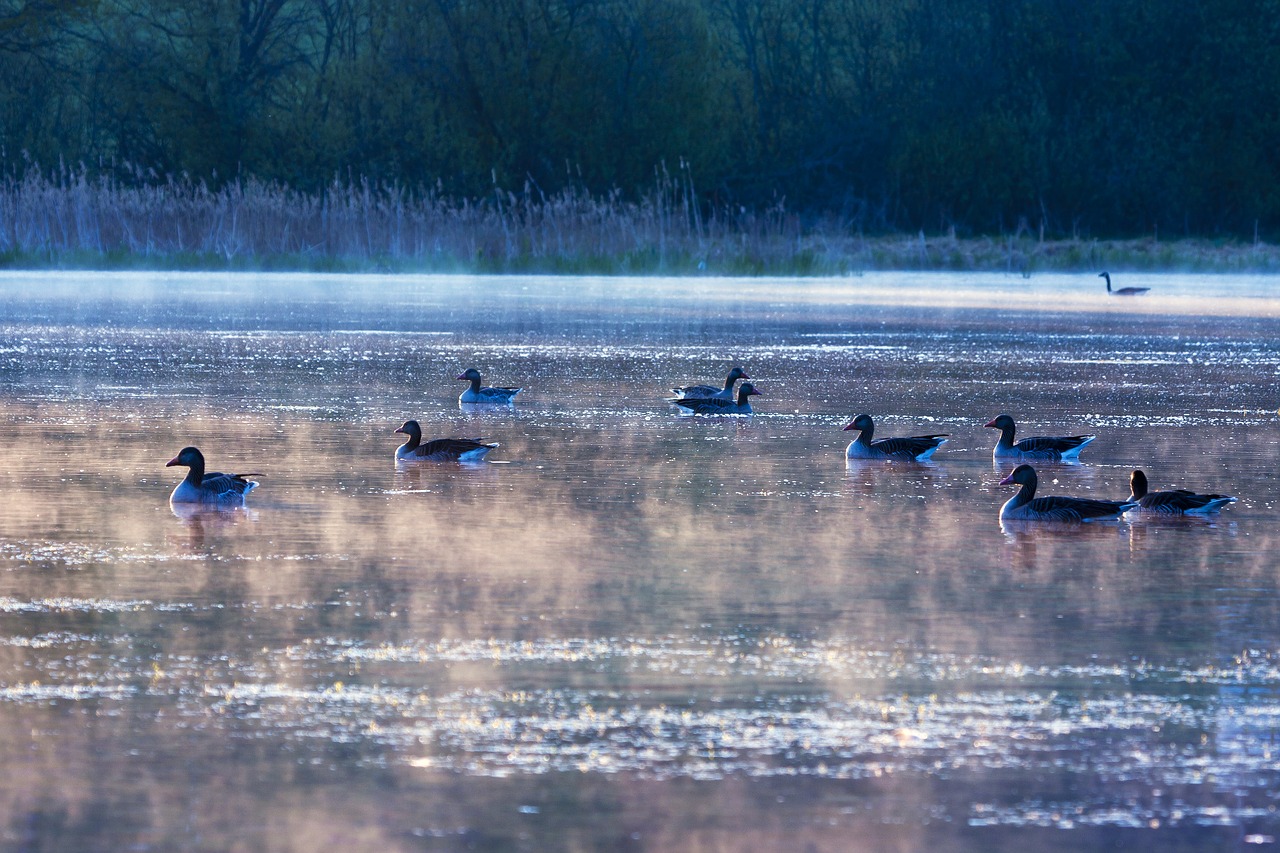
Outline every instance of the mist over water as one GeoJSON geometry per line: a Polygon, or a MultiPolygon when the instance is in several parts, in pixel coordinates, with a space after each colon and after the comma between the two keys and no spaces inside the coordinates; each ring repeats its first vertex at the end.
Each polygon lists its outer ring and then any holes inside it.
{"type": "Polygon", "coordinates": [[[1267,277],[1125,276],[1153,292],[1142,299],[1108,299],[1092,276],[877,275],[825,280],[728,280],[44,274],[0,276],[0,635],[0,833],[10,849],[691,849],[1053,849],[1269,846],[1280,833],[1276,730],[1280,712],[1280,589],[1276,569],[1280,310],[1267,277]],[[1000,526],[999,506],[1012,495],[983,424],[1003,411],[1017,418],[1020,435],[1097,433],[1078,465],[1040,466],[1040,493],[1126,498],[1130,470],[1142,467],[1153,487],[1231,493],[1241,500],[1207,519],[1137,517],[1116,524],[1000,526]],[[244,510],[175,513],[167,499],[182,473],[163,464],[187,443],[201,447],[213,470],[263,472],[244,510]],[[663,399],[673,385],[719,381],[740,363],[760,390],[753,418],[680,417],[663,399]],[[950,433],[930,464],[845,463],[846,423],[860,411],[876,418],[877,436],[950,433]],[[428,437],[475,436],[501,443],[484,465],[395,465],[396,426],[415,417],[428,437]],[[471,365],[491,384],[524,386],[513,408],[460,408],[458,373],[471,365]]]}

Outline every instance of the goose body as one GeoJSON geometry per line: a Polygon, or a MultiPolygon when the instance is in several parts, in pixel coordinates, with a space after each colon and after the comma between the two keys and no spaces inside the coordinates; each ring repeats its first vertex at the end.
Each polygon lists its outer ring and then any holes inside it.
{"type": "Polygon", "coordinates": [[[1001,460],[1045,461],[1050,462],[1077,460],[1081,451],[1097,437],[1093,435],[1086,435],[1055,437],[1039,436],[1027,438],[1017,442],[1013,441],[1016,429],[1014,419],[1009,414],[1001,414],[984,426],[988,428],[1001,429],[1001,435],[993,452],[994,459],[1001,460]]]}
{"type": "Polygon", "coordinates": [[[172,459],[166,463],[166,467],[181,466],[189,468],[187,475],[174,489],[170,498],[171,503],[184,504],[199,504],[211,506],[242,506],[245,496],[259,484],[246,478],[260,475],[251,473],[241,474],[226,474],[219,472],[206,472],[204,455],[195,447],[189,446],[184,448],[172,459]]]}
{"type": "Polygon", "coordinates": [[[926,461],[947,439],[947,434],[938,434],[889,438],[872,441],[874,433],[874,422],[869,414],[859,414],[843,430],[860,430],[860,435],[846,447],[846,459],[892,459],[906,461],[926,461]]]}
{"type": "Polygon", "coordinates": [[[733,415],[750,415],[753,411],[749,400],[749,396],[758,396],[762,394],[749,382],[745,382],[739,388],[736,399],[727,400],[719,397],[693,398],[675,398],[668,400],[680,409],[682,414],[733,415]]]}
{"type": "Polygon", "coordinates": [[[459,398],[459,403],[470,404],[493,404],[504,405],[513,403],[515,396],[523,389],[519,388],[481,386],[481,373],[476,368],[469,368],[456,378],[470,382],[469,387],[463,391],[459,398]]]}
{"type": "Polygon", "coordinates": [[[420,425],[414,420],[408,420],[394,432],[406,434],[409,438],[396,450],[395,457],[399,461],[478,462],[491,450],[498,447],[499,443],[484,443],[477,439],[446,438],[433,440],[423,443],[420,425]]]}
{"type": "Polygon", "coordinates": [[[1181,515],[1204,515],[1218,511],[1222,507],[1237,500],[1234,496],[1215,494],[1200,494],[1183,489],[1152,492],[1148,491],[1148,481],[1142,470],[1133,470],[1131,477],[1131,500],[1137,504],[1136,509],[1164,514],[1181,515]]]}
{"type": "Polygon", "coordinates": [[[1082,522],[1115,519],[1138,505],[1131,501],[1115,501],[1059,496],[1035,497],[1038,479],[1035,469],[1027,464],[1021,464],[999,483],[1003,485],[1018,484],[1022,487],[1017,494],[1003,505],[1000,514],[1001,520],[1018,521],[1051,521],[1082,522]]]}
{"type": "Polygon", "coordinates": [[[1106,279],[1107,292],[1114,296],[1134,296],[1144,294],[1151,289],[1147,287],[1125,287],[1112,290],[1111,278],[1108,272],[1103,272],[1098,275],[1106,279]]]}
{"type": "Polygon", "coordinates": [[[672,392],[676,399],[719,399],[730,402],[735,400],[734,384],[740,379],[751,379],[741,366],[735,366],[728,373],[723,387],[719,388],[712,385],[694,385],[672,388],[672,392]]]}

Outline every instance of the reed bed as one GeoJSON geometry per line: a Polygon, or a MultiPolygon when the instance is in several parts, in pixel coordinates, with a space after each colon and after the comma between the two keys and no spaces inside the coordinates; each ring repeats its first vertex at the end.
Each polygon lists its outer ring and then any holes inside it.
{"type": "Polygon", "coordinates": [[[529,182],[517,192],[497,187],[482,198],[451,198],[439,188],[415,189],[358,178],[336,179],[319,192],[309,193],[248,177],[213,188],[200,181],[135,173],[128,181],[68,168],[48,175],[34,168],[0,183],[0,267],[101,267],[503,272],[830,275],[877,269],[962,269],[1016,272],[1112,268],[1280,271],[1280,250],[1267,243],[1195,240],[1047,240],[1027,235],[965,239],[953,235],[864,235],[839,217],[803,218],[780,203],[761,211],[710,203],[698,197],[686,166],[673,174],[657,169],[651,189],[634,200],[617,191],[599,197],[574,186],[547,194],[529,182]]]}

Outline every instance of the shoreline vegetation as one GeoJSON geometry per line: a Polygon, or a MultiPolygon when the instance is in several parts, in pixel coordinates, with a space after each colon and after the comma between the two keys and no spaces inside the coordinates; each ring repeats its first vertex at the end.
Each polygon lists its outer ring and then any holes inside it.
{"type": "Polygon", "coordinates": [[[172,179],[131,186],[70,169],[51,179],[31,169],[24,178],[0,182],[0,269],[140,269],[424,273],[534,273],[616,275],[849,275],[876,270],[969,270],[1022,274],[1105,269],[1280,273],[1280,246],[1258,241],[1147,237],[1130,239],[1047,238],[1023,224],[1011,235],[962,237],[955,234],[865,234],[839,218],[801,215],[781,201],[762,211],[713,205],[700,197],[684,168],[674,176],[660,168],[651,189],[634,201],[617,192],[598,197],[576,187],[547,194],[530,182],[516,192],[497,187],[483,198],[450,198],[438,188],[420,191],[361,180],[335,180],[319,193],[307,193],[251,178],[230,181],[215,191],[202,182],[172,179]]]}

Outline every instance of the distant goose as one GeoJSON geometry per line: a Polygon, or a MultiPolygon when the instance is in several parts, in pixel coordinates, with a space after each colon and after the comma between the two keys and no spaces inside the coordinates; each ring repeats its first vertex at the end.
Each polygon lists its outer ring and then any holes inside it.
{"type": "Polygon", "coordinates": [[[734,366],[727,375],[723,388],[710,385],[695,385],[672,388],[672,392],[677,399],[719,399],[732,402],[735,398],[734,385],[739,379],[751,379],[742,367],[734,366]]]}
{"type": "Polygon", "coordinates": [[[1007,414],[1000,414],[984,426],[1001,430],[1001,436],[992,454],[996,460],[1007,459],[1016,459],[1038,461],[1075,461],[1084,447],[1095,439],[1095,435],[1084,435],[1061,437],[1031,437],[1013,443],[1016,427],[1013,417],[1007,414]]]}
{"type": "Polygon", "coordinates": [[[472,462],[481,461],[490,450],[498,447],[499,443],[484,443],[478,440],[451,438],[438,439],[422,443],[422,434],[420,426],[416,420],[409,420],[393,432],[407,434],[408,440],[397,449],[395,455],[397,460],[416,461],[472,462]]]}
{"type": "Polygon", "coordinates": [[[1142,470],[1133,470],[1131,477],[1131,500],[1138,504],[1138,509],[1166,514],[1207,514],[1218,511],[1222,506],[1237,500],[1234,496],[1214,494],[1200,494],[1185,490],[1173,490],[1149,492],[1147,478],[1142,470]]]}
{"type": "Polygon", "coordinates": [[[745,382],[739,388],[736,400],[726,400],[718,397],[698,398],[676,398],[668,401],[681,408],[683,412],[695,414],[724,415],[750,415],[753,411],[749,401],[749,396],[763,396],[750,382],[745,382]]]}
{"type": "Polygon", "coordinates": [[[460,380],[466,380],[470,382],[470,387],[462,392],[459,398],[459,403],[472,404],[511,404],[515,396],[523,389],[504,387],[481,387],[481,373],[476,368],[469,368],[456,378],[460,380]]]}
{"type": "Polygon", "coordinates": [[[1036,498],[1037,476],[1035,469],[1027,464],[1020,464],[1007,477],[1000,481],[1000,485],[1017,484],[1022,486],[1018,493],[1004,504],[1000,513],[1001,520],[1086,522],[1119,518],[1127,510],[1135,508],[1137,504],[1130,501],[1115,501],[1055,496],[1036,498]]]}
{"type": "Polygon", "coordinates": [[[205,460],[200,450],[193,446],[184,447],[173,459],[166,463],[166,467],[183,466],[189,469],[185,478],[175,487],[170,499],[172,503],[230,506],[241,506],[248,492],[259,484],[246,478],[261,475],[256,473],[236,474],[226,474],[219,472],[205,472],[205,460]]]}
{"type": "Polygon", "coordinates": [[[905,461],[924,461],[930,458],[940,445],[946,442],[946,434],[939,434],[889,438],[872,441],[874,430],[874,422],[869,414],[859,414],[843,430],[861,430],[860,435],[846,448],[846,459],[893,459],[905,461]]]}
{"type": "Polygon", "coordinates": [[[1101,272],[1098,277],[1104,277],[1106,281],[1107,292],[1112,295],[1119,296],[1133,296],[1140,295],[1149,291],[1149,287],[1125,287],[1112,290],[1111,279],[1109,272],[1101,272]]]}

